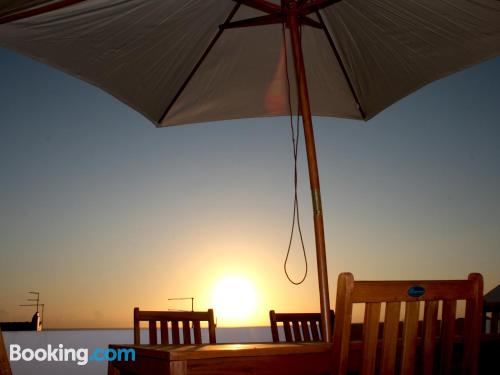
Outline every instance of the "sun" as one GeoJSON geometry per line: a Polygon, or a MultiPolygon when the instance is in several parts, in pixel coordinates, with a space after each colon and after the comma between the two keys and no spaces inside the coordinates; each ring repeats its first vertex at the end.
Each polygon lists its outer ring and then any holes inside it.
{"type": "Polygon", "coordinates": [[[240,325],[248,322],[255,313],[257,304],[257,297],[254,285],[249,279],[243,276],[235,275],[226,276],[218,280],[214,288],[212,301],[218,321],[224,325],[240,325]]]}

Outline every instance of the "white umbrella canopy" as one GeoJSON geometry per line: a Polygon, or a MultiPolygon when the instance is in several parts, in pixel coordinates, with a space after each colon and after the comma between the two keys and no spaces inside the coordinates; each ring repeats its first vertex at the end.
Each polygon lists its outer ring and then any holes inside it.
{"type": "MultiPolygon", "coordinates": [[[[84,1],[0,0],[0,16],[15,15],[21,11],[43,9],[40,14],[0,24],[0,45],[35,58],[99,86],[143,114],[159,126],[228,119],[288,114],[287,89],[284,74],[280,74],[279,67],[283,52],[281,24],[223,30],[221,34],[219,28],[232,14],[231,21],[267,15],[247,5],[261,1],[241,1],[242,5],[232,0],[88,0],[84,1]],[[208,53],[190,80],[191,73],[207,49],[208,53]],[[213,48],[208,47],[219,34],[213,48]],[[43,6],[55,8],[45,12],[43,6]]],[[[325,29],[304,25],[302,29],[302,42],[312,111],[313,115],[363,119],[369,119],[394,102],[428,83],[500,53],[500,2],[495,0],[344,0],[319,2],[332,4],[309,14],[308,18],[318,23],[324,23],[325,29]]],[[[295,85],[292,85],[292,98],[296,98],[295,85]]]]}
{"type": "Polygon", "coordinates": [[[302,115],[313,203],[317,261],[324,339],[330,341],[329,300],[321,200],[311,115],[369,119],[393,103],[428,83],[479,62],[500,55],[500,0],[163,0],[0,0],[0,45],[32,57],[74,75],[103,89],[143,114],[159,127],[237,118],[285,115],[298,112],[302,115]],[[289,88],[286,66],[295,66],[295,80],[291,76],[289,88]]]}

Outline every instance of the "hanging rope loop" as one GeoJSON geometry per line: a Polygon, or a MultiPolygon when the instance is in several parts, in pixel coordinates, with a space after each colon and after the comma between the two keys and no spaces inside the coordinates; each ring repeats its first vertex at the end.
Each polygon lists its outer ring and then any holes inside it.
{"type": "Polygon", "coordinates": [[[298,104],[295,127],[293,120],[293,115],[291,97],[291,88],[288,67],[287,44],[285,24],[283,22],[282,26],[284,53],[285,67],[288,90],[288,102],[290,117],[290,125],[292,137],[292,141],[294,164],[294,191],[292,223],[289,242],[284,264],[285,275],[292,284],[299,285],[305,281],[308,273],[308,263],[300,222],[300,216],[298,198],[298,147],[300,132],[299,120],[300,114],[300,101],[298,104]],[[287,265],[290,254],[293,239],[295,231],[295,226],[296,222],[305,264],[305,269],[303,277],[298,281],[293,280],[289,274],[287,269],[287,265]]]}

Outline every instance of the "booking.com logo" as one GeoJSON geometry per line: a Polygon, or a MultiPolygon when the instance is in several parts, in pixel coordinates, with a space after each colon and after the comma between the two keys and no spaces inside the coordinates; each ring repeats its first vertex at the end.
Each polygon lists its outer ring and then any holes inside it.
{"type": "Polygon", "coordinates": [[[96,348],[89,356],[89,350],[86,348],[65,348],[62,343],[57,346],[47,345],[47,348],[39,348],[34,350],[30,348],[26,348],[22,349],[20,345],[10,344],[9,357],[10,361],[19,361],[21,360],[29,362],[34,360],[40,362],[76,362],[78,366],[83,366],[90,362],[116,361],[135,361],[135,349],[129,349],[123,348],[119,349],[103,348],[96,348]]]}

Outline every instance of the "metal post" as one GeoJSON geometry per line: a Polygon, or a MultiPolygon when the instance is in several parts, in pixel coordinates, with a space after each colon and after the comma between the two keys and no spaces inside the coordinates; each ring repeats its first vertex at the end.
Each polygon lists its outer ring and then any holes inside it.
{"type": "Polygon", "coordinates": [[[312,198],[317,264],[322,322],[323,338],[325,342],[332,342],[329,294],[324,229],[319,178],[311,113],[303,57],[297,15],[297,5],[296,0],[290,0],[288,3],[288,25],[290,30],[298,92],[303,124],[312,198]]]}

